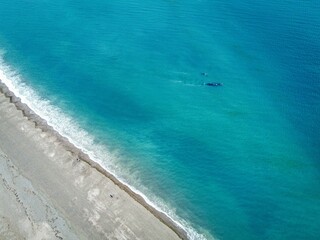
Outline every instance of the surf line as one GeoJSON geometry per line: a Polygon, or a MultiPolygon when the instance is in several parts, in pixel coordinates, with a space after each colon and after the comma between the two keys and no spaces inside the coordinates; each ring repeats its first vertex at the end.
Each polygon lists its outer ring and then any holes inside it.
{"type": "Polygon", "coordinates": [[[58,132],[52,126],[48,125],[47,121],[34,112],[29,106],[21,101],[21,99],[14,94],[0,78],[0,92],[6,96],[9,99],[10,103],[14,104],[17,110],[21,111],[22,113],[27,119],[35,124],[35,127],[40,129],[44,132],[56,137],[57,139],[66,150],[70,152],[81,161],[85,162],[91,167],[95,169],[103,175],[108,178],[121,189],[128,193],[132,198],[144,207],[157,218],[166,225],[174,232],[183,240],[188,240],[190,239],[186,230],[180,224],[176,222],[170,217],[165,213],[157,209],[153,206],[147,203],[147,201],[139,194],[132,190],[129,186],[125,184],[104,168],[99,164],[91,159],[88,154],[84,153],[81,149],[76,146],[58,132]]]}

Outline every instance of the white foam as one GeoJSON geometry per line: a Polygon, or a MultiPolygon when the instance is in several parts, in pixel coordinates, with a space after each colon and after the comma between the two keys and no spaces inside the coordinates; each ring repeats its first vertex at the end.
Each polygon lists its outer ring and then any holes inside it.
{"type": "Polygon", "coordinates": [[[117,153],[112,153],[108,150],[107,146],[94,143],[94,137],[80,127],[75,120],[70,117],[57,107],[51,104],[48,100],[41,97],[30,87],[25,83],[20,75],[4,62],[3,57],[4,53],[0,51],[0,78],[15,95],[20,98],[22,102],[26,104],[37,114],[42,118],[46,120],[48,124],[77,147],[85,153],[89,155],[89,157],[115,176],[119,179],[119,181],[128,186],[133,191],[143,197],[147,203],[159,211],[165,214],[173,221],[187,232],[188,237],[193,240],[205,240],[206,238],[203,234],[199,234],[195,229],[191,227],[189,223],[175,215],[175,210],[166,204],[158,197],[153,194],[136,179],[130,181],[124,176],[130,176],[124,172],[126,171],[117,164],[117,153]],[[135,186],[139,186],[140,192],[135,186]]]}

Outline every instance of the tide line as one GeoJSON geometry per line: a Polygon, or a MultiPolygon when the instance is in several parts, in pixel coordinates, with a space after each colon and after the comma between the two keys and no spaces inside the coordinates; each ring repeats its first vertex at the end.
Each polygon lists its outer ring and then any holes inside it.
{"type": "MultiPolygon", "coordinates": [[[[21,82],[19,75],[12,71],[10,67],[6,65],[1,60],[0,65],[0,91],[15,105],[18,110],[22,111],[23,115],[33,122],[34,122],[36,127],[49,134],[56,137],[66,150],[72,152],[72,154],[88,164],[92,167],[111,180],[118,186],[125,191],[135,200],[143,206],[156,217],[170,228],[182,239],[206,239],[203,235],[199,233],[191,227],[184,225],[190,225],[182,220],[174,220],[179,219],[174,213],[169,214],[162,210],[147,198],[142,192],[127,184],[111,170],[112,166],[107,166],[100,160],[98,155],[95,151],[95,149],[86,150],[85,147],[81,147],[82,143],[72,141],[72,137],[67,136],[72,135],[65,131],[67,125],[70,130],[70,126],[72,126],[71,131],[76,132],[81,134],[81,139],[87,140],[86,146],[93,144],[93,139],[89,134],[82,130],[77,126],[72,124],[72,120],[64,115],[59,109],[55,108],[45,101],[40,99],[34,91],[21,82]],[[53,120],[54,118],[49,116],[53,112],[57,113],[56,115],[61,115],[65,116],[62,126],[60,119],[53,120]],[[36,99],[36,105],[40,105],[42,109],[33,106],[34,104],[28,99],[32,97],[36,99]],[[23,86],[26,90],[24,91],[17,86],[23,86]],[[60,128],[56,127],[60,122],[60,128]],[[14,78],[14,82],[9,78],[14,78]]],[[[108,155],[111,159],[111,154],[108,155]]],[[[107,153],[103,155],[106,157],[107,153]]]]}

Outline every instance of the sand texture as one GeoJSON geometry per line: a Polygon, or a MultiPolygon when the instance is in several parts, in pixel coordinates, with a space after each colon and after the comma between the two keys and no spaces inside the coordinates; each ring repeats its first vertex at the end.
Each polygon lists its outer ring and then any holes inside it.
{"type": "Polygon", "coordinates": [[[38,117],[31,114],[27,116],[25,109],[19,109],[22,104],[18,99],[1,88],[0,99],[0,200],[0,239],[157,239],[161,240],[186,239],[185,232],[160,213],[147,204],[137,195],[100,167],[91,162],[88,157],[66,146],[66,142],[62,141],[60,136],[54,131],[47,131],[45,123],[41,124],[41,120],[33,121],[38,117]]]}

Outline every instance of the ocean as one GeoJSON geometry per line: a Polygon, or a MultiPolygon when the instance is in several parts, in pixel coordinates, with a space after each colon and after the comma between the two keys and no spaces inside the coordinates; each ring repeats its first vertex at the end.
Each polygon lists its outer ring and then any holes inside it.
{"type": "Polygon", "coordinates": [[[254,1],[188,0],[184,1],[156,0],[150,1],[94,0],[18,1],[0,0],[0,73],[2,80],[36,112],[63,135],[124,182],[146,198],[148,202],[167,214],[186,229],[191,239],[224,239],[228,240],[295,239],[315,240],[320,238],[320,5],[317,0],[301,1],[254,1]],[[204,86],[210,82],[223,83],[218,87],[204,86]]]}

